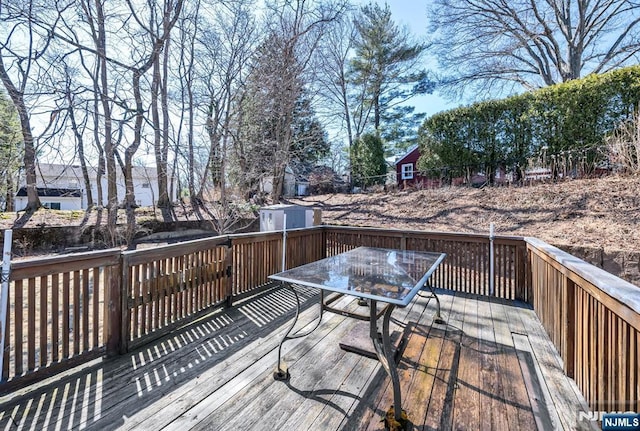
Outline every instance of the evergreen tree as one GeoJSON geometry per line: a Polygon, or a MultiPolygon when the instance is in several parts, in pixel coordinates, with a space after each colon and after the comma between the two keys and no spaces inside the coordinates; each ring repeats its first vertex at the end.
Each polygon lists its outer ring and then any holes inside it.
{"type": "Polygon", "coordinates": [[[352,175],[352,179],[354,186],[365,187],[375,184],[384,184],[386,180],[387,165],[385,159],[382,139],[377,134],[367,133],[356,140],[352,148],[351,159],[352,175]]]}
{"type": "Polygon", "coordinates": [[[407,30],[397,26],[392,19],[389,7],[371,3],[363,7],[355,20],[357,35],[355,43],[355,56],[351,63],[351,80],[355,87],[361,89],[360,100],[354,115],[356,121],[367,123],[380,136],[393,146],[391,152],[396,153],[406,147],[401,144],[408,139],[415,142],[415,132],[423,116],[413,114],[414,108],[410,106],[403,106],[404,102],[417,95],[431,92],[434,86],[426,71],[420,68],[421,56],[426,49],[426,45],[412,41],[407,30]],[[409,127],[403,126],[403,123],[412,125],[409,127]]]}
{"type": "Polygon", "coordinates": [[[19,120],[17,112],[13,104],[6,96],[3,92],[0,92],[0,209],[7,211],[14,211],[13,203],[18,170],[22,156],[21,147],[21,132],[19,120]]]}
{"type": "Polygon", "coordinates": [[[308,173],[313,166],[322,158],[328,155],[330,148],[330,144],[328,140],[327,135],[311,104],[311,99],[303,88],[303,92],[295,107],[292,128],[292,133],[291,160],[292,164],[299,166],[304,165],[304,173],[308,173]]]}

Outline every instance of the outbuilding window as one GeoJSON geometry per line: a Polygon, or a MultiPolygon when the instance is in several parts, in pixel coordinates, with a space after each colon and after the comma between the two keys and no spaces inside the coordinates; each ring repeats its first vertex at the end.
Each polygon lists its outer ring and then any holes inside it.
{"type": "Polygon", "coordinates": [[[44,202],[42,205],[44,208],[56,210],[60,210],[61,208],[61,203],[59,202],[44,202]]]}
{"type": "Polygon", "coordinates": [[[401,179],[405,180],[406,179],[413,179],[414,177],[414,165],[411,163],[407,164],[405,164],[401,165],[401,179]]]}

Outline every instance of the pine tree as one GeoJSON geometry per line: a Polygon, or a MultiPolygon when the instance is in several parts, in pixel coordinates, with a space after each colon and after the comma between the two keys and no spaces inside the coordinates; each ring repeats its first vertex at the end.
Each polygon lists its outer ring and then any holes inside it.
{"type": "Polygon", "coordinates": [[[358,107],[354,118],[366,120],[378,135],[395,145],[400,144],[409,137],[413,140],[422,116],[413,113],[414,108],[402,104],[416,95],[428,93],[433,90],[434,84],[429,78],[427,71],[421,68],[421,57],[427,48],[425,44],[413,42],[407,30],[396,25],[392,19],[389,5],[368,4],[361,9],[361,13],[356,17],[355,22],[358,35],[355,42],[355,56],[351,63],[351,78],[354,85],[362,90],[362,102],[358,107]],[[402,123],[411,123],[413,127],[403,127],[402,123]]]}
{"type": "Polygon", "coordinates": [[[386,180],[387,165],[385,159],[382,139],[376,134],[366,133],[355,141],[352,150],[351,156],[352,178],[354,186],[365,187],[375,184],[384,184],[386,180]]]}
{"type": "Polygon", "coordinates": [[[0,92],[0,209],[7,211],[14,211],[14,198],[16,179],[22,156],[21,149],[21,132],[19,120],[17,112],[13,104],[6,96],[3,92],[0,92]]]}

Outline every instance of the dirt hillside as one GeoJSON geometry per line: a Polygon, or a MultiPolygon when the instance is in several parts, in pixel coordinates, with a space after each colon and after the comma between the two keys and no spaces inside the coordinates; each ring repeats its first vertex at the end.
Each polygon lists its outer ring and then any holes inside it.
{"type": "MultiPolygon", "coordinates": [[[[640,177],[616,177],[597,179],[569,180],[557,183],[545,183],[525,187],[467,188],[447,188],[432,190],[409,190],[371,193],[312,196],[290,201],[293,203],[322,208],[324,223],[331,224],[454,232],[467,232],[488,234],[490,224],[494,223],[498,235],[532,236],[542,239],[629,281],[640,286],[640,177]]],[[[106,223],[106,212],[60,211],[41,209],[20,226],[21,213],[0,213],[0,229],[23,227],[38,228],[61,226],[95,226],[106,223]]],[[[139,223],[148,220],[161,220],[160,214],[149,208],[139,208],[136,212],[139,223]]],[[[194,220],[197,215],[182,208],[175,208],[179,220],[194,220]]],[[[122,223],[126,222],[123,209],[118,219],[122,223]]]]}
{"type": "Polygon", "coordinates": [[[635,252],[640,251],[640,177],[615,177],[597,179],[569,180],[557,183],[545,183],[525,187],[467,188],[446,188],[434,190],[414,190],[345,195],[319,195],[291,201],[303,205],[309,205],[323,209],[323,222],[334,224],[459,232],[488,233],[491,222],[495,224],[496,234],[524,236],[534,236],[558,246],[567,245],[599,248],[607,251],[622,250],[635,252]]]}
{"type": "MultiPolygon", "coordinates": [[[[555,245],[563,244],[611,250],[640,251],[640,177],[626,177],[615,176],[599,179],[569,180],[557,183],[545,183],[525,187],[465,188],[456,187],[431,190],[408,190],[372,193],[320,195],[291,200],[292,203],[322,208],[325,223],[333,224],[458,232],[488,233],[490,222],[495,224],[496,234],[537,237],[555,245]]],[[[84,226],[106,223],[106,212],[99,217],[95,211],[89,214],[82,211],[58,211],[41,209],[22,226],[16,226],[20,213],[0,213],[0,229],[23,227],[66,226],[84,226]]],[[[149,209],[140,208],[137,212],[139,222],[160,217],[149,209]]],[[[187,216],[181,213],[178,219],[194,219],[195,215],[187,216]]],[[[119,221],[125,222],[123,210],[119,221]]]]}

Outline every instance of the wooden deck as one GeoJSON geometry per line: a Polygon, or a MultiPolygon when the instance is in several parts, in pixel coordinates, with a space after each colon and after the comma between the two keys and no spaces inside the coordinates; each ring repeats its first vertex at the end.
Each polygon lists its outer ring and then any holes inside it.
{"type": "MultiPolygon", "coordinates": [[[[274,381],[272,375],[276,362],[278,341],[289,326],[294,305],[291,293],[275,288],[213,314],[180,331],[125,356],[97,362],[85,368],[0,398],[0,430],[66,429],[225,430],[384,430],[381,418],[392,401],[389,380],[377,361],[341,350],[338,346],[355,326],[357,321],[328,313],[320,327],[308,337],[287,342],[283,353],[293,378],[287,383],[274,381]]],[[[396,329],[408,338],[399,364],[403,401],[414,429],[437,430],[456,429],[517,430],[580,429],[590,423],[579,423],[580,411],[587,411],[586,404],[574,383],[564,375],[558,355],[533,311],[523,304],[439,290],[445,325],[432,324],[435,303],[420,297],[408,308],[395,310],[396,329]]],[[[300,326],[312,324],[317,312],[313,291],[304,291],[300,326]]]]}

